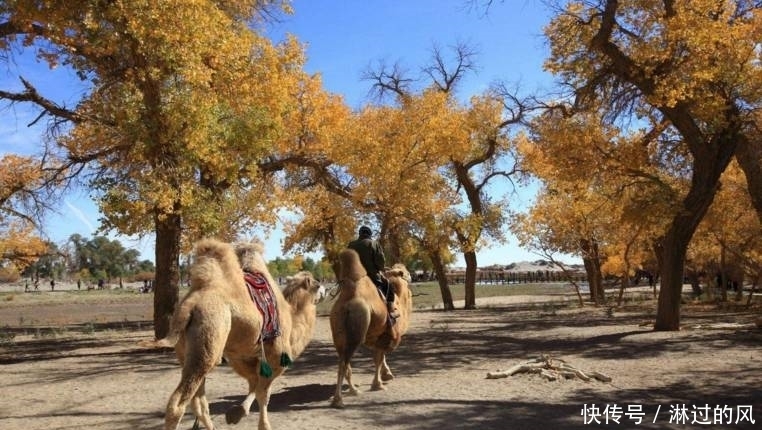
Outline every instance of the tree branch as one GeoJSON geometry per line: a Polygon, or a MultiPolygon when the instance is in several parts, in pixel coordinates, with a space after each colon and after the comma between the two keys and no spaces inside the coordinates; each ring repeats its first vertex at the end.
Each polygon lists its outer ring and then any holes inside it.
{"type": "Polygon", "coordinates": [[[36,88],[30,83],[22,77],[19,77],[25,89],[23,92],[15,93],[4,91],[0,91],[0,99],[5,99],[14,102],[30,102],[42,108],[43,112],[32,122],[28,125],[30,126],[37,122],[45,113],[49,114],[55,117],[62,118],[77,123],[82,121],[81,116],[75,111],[67,109],[40,95],[36,88]]]}

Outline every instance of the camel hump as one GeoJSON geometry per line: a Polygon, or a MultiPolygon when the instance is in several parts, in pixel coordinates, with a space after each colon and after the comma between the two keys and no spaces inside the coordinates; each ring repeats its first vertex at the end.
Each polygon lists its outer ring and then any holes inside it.
{"type": "Polygon", "coordinates": [[[191,285],[203,286],[213,279],[218,279],[221,275],[230,278],[240,275],[241,271],[235,251],[232,245],[215,239],[202,239],[195,247],[195,261],[191,269],[191,285]],[[219,269],[224,273],[218,273],[219,269]]]}
{"type": "Polygon", "coordinates": [[[219,260],[225,260],[231,256],[235,259],[235,254],[231,245],[225,242],[210,238],[199,240],[195,247],[195,253],[196,257],[204,257],[213,258],[219,260]]]}
{"type": "Polygon", "coordinates": [[[349,279],[353,281],[357,281],[367,274],[363,267],[358,254],[355,250],[347,248],[341,251],[339,255],[340,270],[339,279],[342,280],[349,279]]]}
{"type": "Polygon", "coordinates": [[[264,245],[258,240],[254,240],[250,242],[243,242],[235,244],[235,252],[240,266],[244,271],[257,272],[265,272],[267,264],[263,257],[264,251],[264,245]]]}

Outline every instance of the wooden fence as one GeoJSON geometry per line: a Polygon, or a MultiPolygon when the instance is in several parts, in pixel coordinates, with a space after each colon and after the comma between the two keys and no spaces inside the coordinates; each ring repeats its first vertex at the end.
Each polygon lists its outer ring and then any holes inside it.
{"type": "MultiPolygon", "coordinates": [[[[567,275],[560,271],[543,270],[519,272],[513,271],[500,271],[478,270],[476,274],[476,284],[497,285],[533,283],[544,283],[569,282],[567,275]]],[[[452,271],[447,273],[448,284],[461,284],[465,283],[465,272],[461,271],[456,272],[452,271]]],[[[585,282],[587,279],[586,274],[582,272],[572,272],[572,276],[575,282],[585,282]]]]}

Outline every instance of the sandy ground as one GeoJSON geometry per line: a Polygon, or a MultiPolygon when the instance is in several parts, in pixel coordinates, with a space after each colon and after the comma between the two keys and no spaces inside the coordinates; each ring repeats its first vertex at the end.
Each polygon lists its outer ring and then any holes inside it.
{"type": "MultiPolygon", "coordinates": [[[[361,351],[353,361],[355,383],[361,384],[361,395],[345,398],[346,409],[338,410],[329,407],[336,379],[336,358],[326,316],[319,317],[314,339],[292,369],[275,381],[269,409],[273,429],[408,429],[433,430],[456,429],[581,429],[585,428],[718,429],[762,428],[762,332],[751,323],[759,311],[718,311],[715,307],[686,306],[682,332],[653,332],[647,324],[653,314],[653,302],[610,312],[603,308],[578,308],[569,302],[553,302],[551,297],[521,296],[477,300],[478,310],[464,311],[415,310],[410,331],[388,361],[396,377],[383,392],[369,392],[372,370],[368,351],[361,351]],[[612,377],[611,383],[565,380],[550,382],[530,373],[489,380],[486,375],[546,353],[585,371],[599,371],[612,377]],[[635,414],[639,408],[644,414],[639,425],[635,414]]],[[[0,344],[0,430],[65,429],[161,429],[165,402],[179,380],[179,368],[171,352],[140,349],[138,341],[152,338],[150,301],[127,306],[119,303],[35,307],[35,325],[59,327],[56,335],[19,330],[19,315],[30,311],[29,307],[0,306],[0,327],[17,334],[12,340],[5,336],[0,344]]],[[[247,384],[224,365],[211,372],[206,387],[215,424],[219,429],[256,429],[256,408],[236,426],[225,424],[224,411],[242,400],[247,384]]],[[[194,419],[188,413],[179,428],[191,429],[194,419]]]]}

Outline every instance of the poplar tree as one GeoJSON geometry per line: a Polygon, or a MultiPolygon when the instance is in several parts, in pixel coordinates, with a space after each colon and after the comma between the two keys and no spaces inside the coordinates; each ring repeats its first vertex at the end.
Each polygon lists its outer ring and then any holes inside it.
{"type": "Polygon", "coordinates": [[[32,103],[57,126],[51,150],[46,152],[44,171],[52,171],[49,182],[57,184],[85,174],[86,184],[93,189],[104,216],[104,229],[113,228],[124,234],[156,234],[154,319],[156,337],[164,336],[179,295],[179,255],[199,235],[215,233],[224,237],[271,207],[251,195],[269,195],[266,183],[258,180],[259,164],[270,152],[272,143],[283,126],[281,119],[301,75],[302,49],[293,38],[276,47],[249,25],[272,7],[290,8],[286,1],[134,1],[104,2],[78,1],[14,1],[1,3],[0,46],[9,58],[16,49],[29,49],[52,67],[63,65],[72,68],[90,88],[73,108],[61,105],[39,93],[32,83],[24,79],[22,91],[0,93],[6,101],[32,103]],[[247,215],[244,206],[261,210],[247,215]]]}
{"type": "Polygon", "coordinates": [[[646,143],[659,158],[654,161],[668,160],[681,167],[672,172],[678,186],[670,187],[675,196],[669,220],[653,243],[661,273],[661,287],[654,329],[659,330],[678,330],[680,326],[680,306],[687,248],[695,231],[711,204],[720,184],[720,177],[734,156],[747,168],[747,180],[757,192],[759,188],[750,172],[760,164],[759,138],[755,120],[760,101],[759,41],[762,30],[760,5],[752,1],[666,0],[662,1],[607,0],[595,2],[567,2],[545,30],[552,50],[546,66],[570,92],[573,102],[568,113],[605,108],[603,118],[609,123],[645,122],[647,127],[661,131],[646,143]]]}

